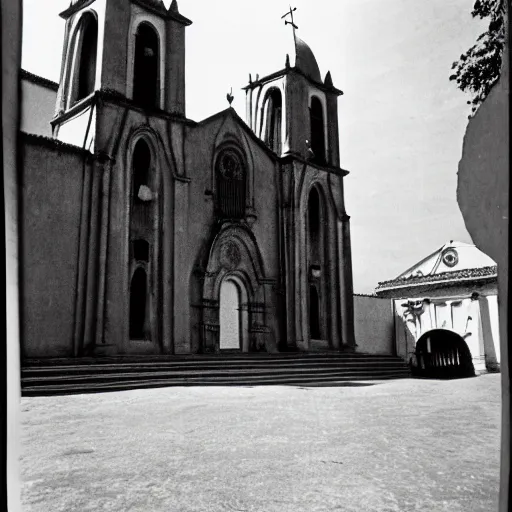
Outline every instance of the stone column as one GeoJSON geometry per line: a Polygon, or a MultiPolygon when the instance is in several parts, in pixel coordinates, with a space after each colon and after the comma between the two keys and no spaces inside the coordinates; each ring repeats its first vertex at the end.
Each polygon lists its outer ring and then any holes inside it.
{"type": "Polygon", "coordinates": [[[349,215],[344,214],[338,224],[339,249],[340,271],[340,307],[341,321],[342,343],[339,349],[352,349],[356,347],[356,343],[354,331],[353,283],[352,276],[352,269],[350,231],[349,215]]]}
{"type": "Polygon", "coordinates": [[[465,340],[471,353],[474,368],[476,374],[482,373],[486,372],[485,355],[484,351],[482,323],[480,311],[480,306],[478,297],[472,297],[469,310],[472,318],[471,323],[470,335],[465,340]]]}

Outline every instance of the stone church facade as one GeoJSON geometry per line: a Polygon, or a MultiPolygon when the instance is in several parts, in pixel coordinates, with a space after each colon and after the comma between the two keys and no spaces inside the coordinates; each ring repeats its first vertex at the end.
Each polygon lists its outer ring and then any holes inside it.
{"type": "Polygon", "coordinates": [[[21,229],[23,356],[27,358],[96,356],[114,354],[189,354],[218,352],[226,348],[223,338],[222,292],[228,285],[236,296],[235,321],[238,343],[228,346],[242,352],[350,350],[355,348],[349,218],[345,210],[343,180],[348,173],[340,167],[337,102],[340,91],[334,87],[329,72],[322,81],[316,59],[308,46],[293,32],[295,55],[283,56],[284,68],[247,84],[247,125],[231,107],[200,122],[189,120],[185,112],[185,29],[192,22],[180,14],[175,0],[167,10],[159,0],[75,0],[61,15],[66,21],[61,73],[50,137],[22,132],[21,229]]]}

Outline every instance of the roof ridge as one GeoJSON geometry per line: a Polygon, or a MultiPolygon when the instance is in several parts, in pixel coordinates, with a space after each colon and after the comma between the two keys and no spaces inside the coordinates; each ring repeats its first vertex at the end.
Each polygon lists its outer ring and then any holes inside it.
{"type": "Polygon", "coordinates": [[[448,271],[437,274],[422,276],[413,276],[398,278],[386,281],[379,282],[376,289],[380,289],[389,286],[418,283],[438,281],[447,281],[451,278],[455,279],[459,277],[463,278],[480,277],[492,277],[497,274],[497,265],[492,266],[478,267],[468,269],[464,269],[452,271],[448,271]]]}

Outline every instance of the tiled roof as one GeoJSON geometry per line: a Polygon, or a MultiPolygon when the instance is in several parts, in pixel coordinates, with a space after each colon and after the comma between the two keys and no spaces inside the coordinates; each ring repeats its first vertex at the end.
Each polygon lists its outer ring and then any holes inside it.
{"type": "Polygon", "coordinates": [[[20,73],[21,78],[48,88],[52,90],[57,91],[59,87],[59,84],[43,77],[34,74],[21,68],[20,73]]]}
{"type": "Polygon", "coordinates": [[[451,272],[445,272],[437,274],[424,276],[411,276],[407,278],[402,278],[379,282],[376,290],[391,289],[397,287],[403,287],[415,285],[418,285],[441,281],[462,281],[470,279],[473,280],[477,278],[491,278],[497,276],[497,266],[486,266],[486,267],[467,269],[451,272]]]}
{"type": "Polygon", "coordinates": [[[93,157],[93,154],[86,150],[78,146],[63,142],[59,140],[54,138],[41,135],[33,134],[20,131],[21,138],[25,141],[42,145],[55,150],[66,150],[82,154],[88,157],[93,157]]]}

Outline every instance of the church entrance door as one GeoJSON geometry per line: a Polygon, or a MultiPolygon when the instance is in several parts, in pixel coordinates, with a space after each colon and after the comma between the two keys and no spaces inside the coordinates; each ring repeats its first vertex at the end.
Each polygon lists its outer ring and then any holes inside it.
{"type": "Polygon", "coordinates": [[[241,293],[238,285],[234,280],[228,279],[224,279],[221,285],[220,292],[220,309],[219,313],[220,333],[219,348],[222,350],[241,350],[241,293]]]}

